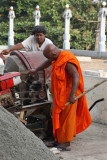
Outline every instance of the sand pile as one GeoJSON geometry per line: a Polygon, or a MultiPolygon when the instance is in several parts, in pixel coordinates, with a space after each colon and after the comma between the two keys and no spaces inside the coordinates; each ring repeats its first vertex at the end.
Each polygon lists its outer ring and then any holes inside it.
{"type": "Polygon", "coordinates": [[[0,107],[0,160],[58,160],[59,158],[54,155],[44,144],[39,138],[38,138],[29,130],[18,120],[10,113],[1,106],[0,107]]]}

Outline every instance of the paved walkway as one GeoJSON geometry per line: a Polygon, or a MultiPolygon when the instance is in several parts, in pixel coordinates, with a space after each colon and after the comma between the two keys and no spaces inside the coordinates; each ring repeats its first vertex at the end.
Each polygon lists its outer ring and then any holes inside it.
{"type": "MultiPolygon", "coordinates": [[[[86,70],[103,70],[107,71],[107,60],[97,59],[91,59],[91,61],[88,61],[90,62],[83,60],[85,61],[79,61],[80,63],[80,65],[83,71],[86,70]]],[[[85,56],[85,58],[86,58],[86,57],[85,56]]]]}
{"type": "Polygon", "coordinates": [[[59,152],[61,153],[56,155],[59,157],[63,160],[107,160],[107,125],[103,125],[95,123],[92,123],[88,129],[81,133],[77,135],[77,136],[71,143],[72,148],[71,151],[59,152]]]}

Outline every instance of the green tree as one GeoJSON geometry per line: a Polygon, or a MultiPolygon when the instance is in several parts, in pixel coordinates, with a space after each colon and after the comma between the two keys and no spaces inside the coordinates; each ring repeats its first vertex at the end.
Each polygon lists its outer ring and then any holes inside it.
{"type": "Polygon", "coordinates": [[[47,30],[47,37],[51,39],[54,43],[56,45],[61,48],[62,48],[63,43],[64,25],[64,18],[62,17],[65,7],[66,4],[69,4],[73,17],[71,18],[70,25],[70,33],[71,37],[70,42],[70,47],[74,49],[90,50],[94,50],[95,40],[96,34],[95,30],[97,29],[97,19],[98,19],[97,15],[101,6],[101,3],[93,3],[93,0],[58,0],[27,0],[1,0],[0,3],[0,38],[0,45],[5,45],[7,44],[8,32],[9,25],[8,14],[10,6],[14,7],[15,14],[16,16],[14,24],[15,40],[15,44],[22,41],[26,38],[31,34],[31,31],[34,26],[34,20],[33,13],[35,9],[36,5],[39,5],[41,14],[40,24],[45,26],[47,30]]]}

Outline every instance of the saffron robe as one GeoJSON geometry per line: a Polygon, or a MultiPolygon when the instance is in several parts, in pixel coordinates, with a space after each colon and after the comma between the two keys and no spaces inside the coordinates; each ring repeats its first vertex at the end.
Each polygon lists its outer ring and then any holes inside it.
{"type": "Polygon", "coordinates": [[[71,52],[67,51],[61,51],[61,52],[58,57],[57,60],[52,62],[51,82],[51,86],[53,95],[53,102],[52,117],[53,129],[53,133],[55,140],[61,143],[72,141],[74,136],[79,133],[85,130],[92,122],[90,114],[88,108],[85,95],[80,98],[73,104],[69,104],[69,105],[65,107],[66,102],[70,101],[69,100],[69,96],[71,91],[72,85],[72,77],[67,73],[69,72],[65,72],[65,67],[67,63],[68,62],[69,62],[75,65],[79,74],[79,84],[78,88],[76,92],[76,96],[77,96],[84,92],[84,85],[82,73],[79,62],[78,61],[76,57],[71,52]]]}

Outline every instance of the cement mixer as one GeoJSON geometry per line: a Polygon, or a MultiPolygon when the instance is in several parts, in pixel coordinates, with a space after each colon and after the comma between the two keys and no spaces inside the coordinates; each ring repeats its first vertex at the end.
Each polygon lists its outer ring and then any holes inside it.
{"type": "MultiPolygon", "coordinates": [[[[11,85],[4,89],[9,89],[8,94],[7,93],[2,96],[1,95],[0,101],[1,105],[16,116],[21,122],[25,124],[27,128],[28,128],[43,139],[45,136],[49,136],[49,132],[51,132],[51,106],[52,102],[51,100],[50,85],[50,81],[51,67],[45,70],[39,71],[36,75],[32,75],[24,74],[31,69],[35,69],[36,68],[42,63],[48,60],[44,57],[42,52],[26,52],[14,51],[12,52],[11,52],[9,57],[6,58],[4,68],[4,74],[2,75],[0,80],[2,84],[6,81],[7,81],[7,84],[11,84],[10,79],[14,80],[15,85],[11,85]],[[16,82],[16,76],[18,80],[17,84],[16,82]]],[[[0,91],[3,92],[3,86],[0,91]]]]}

